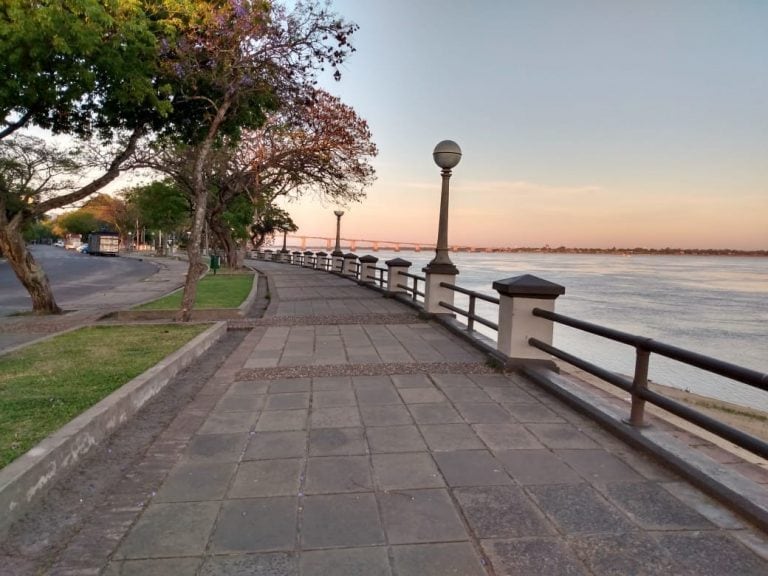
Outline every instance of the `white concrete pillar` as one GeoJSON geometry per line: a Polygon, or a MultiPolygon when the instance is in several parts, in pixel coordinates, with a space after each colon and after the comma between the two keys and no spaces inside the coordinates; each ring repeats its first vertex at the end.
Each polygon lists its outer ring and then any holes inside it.
{"type": "Polygon", "coordinates": [[[292,254],[292,258],[291,263],[295,265],[301,266],[302,260],[302,253],[299,251],[294,251],[292,254]]]}
{"type": "Polygon", "coordinates": [[[346,253],[343,258],[343,263],[341,273],[345,276],[349,276],[353,277],[356,276],[356,269],[355,265],[357,261],[357,255],[352,253],[346,253]]]}
{"type": "Polygon", "coordinates": [[[401,258],[394,258],[385,262],[388,268],[387,285],[387,294],[391,295],[400,294],[406,294],[406,290],[397,286],[399,285],[397,284],[408,285],[408,278],[402,275],[403,273],[407,273],[412,263],[401,258]]]}
{"type": "Polygon", "coordinates": [[[341,274],[343,269],[343,264],[344,260],[343,255],[332,254],[331,261],[331,272],[333,272],[341,274]]]}
{"type": "Polygon", "coordinates": [[[359,259],[361,264],[361,271],[359,281],[360,284],[375,285],[375,266],[379,259],[371,255],[364,255],[359,259]]]}
{"type": "Polygon", "coordinates": [[[313,261],[311,257],[313,256],[313,252],[311,251],[305,251],[303,254],[304,258],[303,259],[303,267],[314,267],[313,261]]]}
{"type": "Polygon", "coordinates": [[[442,283],[455,284],[456,274],[428,272],[425,267],[426,276],[424,304],[424,312],[431,314],[454,314],[452,311],[439,305],[440,301],[453,305],[454,303],[454,291],[439,285],[442,283]]]}
{"type": "Polygon", "coordinates": [[[316,268],[322,270],[327,270],[328,255],[325,251],[320,251],[316,253],[317,260],[316,263],[316,268]]]}
{"type": "Polygon", "coordinates": [[[535,308],[551,311],[555,310],[555,299],[565,292],[565,287],[531,275],[523,275],[493,282],[493,287],[500,295],[497,350],[512,360],[551,360],[550,356],[527,343],[530,337],[552,345],[553,323],[546,319],[534,316],[531,311],[535,308]]]}

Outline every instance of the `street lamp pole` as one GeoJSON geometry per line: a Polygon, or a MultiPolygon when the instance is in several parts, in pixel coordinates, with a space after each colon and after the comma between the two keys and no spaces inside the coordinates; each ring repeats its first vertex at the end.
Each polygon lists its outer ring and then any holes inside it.
{"type": "Polygon", "coordinates": [[[448,247],[448,219],[449,197],[449,181],[452,174],[452,169],[460,162],[462,154],[459,146],[455,141],[445,140],[437,144],[433,152],[434,161],[441,168],[442,182],[438,235],[435,256],[423,271],[435,274],[458,274],[458,270],[450,259],[448,247]]]}
{"type": "Polygon", "coordinates": [[[344,214],[344,211],[337,210],[333,212],[337,219],[335,247],[333,253],[332,251],[332,256],[343,256],[340,246],[340,222],[341,218],[344,214]]]}

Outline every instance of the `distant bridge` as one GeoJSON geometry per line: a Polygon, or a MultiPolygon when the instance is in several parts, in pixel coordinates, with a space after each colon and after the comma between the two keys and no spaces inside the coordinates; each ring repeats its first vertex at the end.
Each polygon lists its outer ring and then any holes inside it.
{"type": "MultiPolygon", "coordinates": [[[[419,252],[423,250],[434,250],[437,245],[428,243],[405,241],[362,239],[340,238],[341,250],[352,252],[358,250],[367,250],[375,252],[382,250],[391,250],[398,252],[405,250],[419,252]]],[[[332,251],[335,246],[335,237],[328,237],[288,234],[286,243],[288,247],[299,249],[303,251],[310,249],[332,251]]],[[[452,245],[448,248],[453,252],[492,252],[494,248],[486,247],[476,247],[460,245],[452,245]]],[[[276,234],[274,246],[281,246],[282,239],[276,234]]]]}

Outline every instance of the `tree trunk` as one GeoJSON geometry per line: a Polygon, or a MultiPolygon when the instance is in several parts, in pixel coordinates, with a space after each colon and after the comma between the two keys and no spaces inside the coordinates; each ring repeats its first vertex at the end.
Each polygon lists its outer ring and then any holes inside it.
{"type": "Polygon", "coordinates": [[[15,218],[9,223],[5,217],[5,210],[0,211],[0,251],[4,254],[17,277],[28,292],[32,300],[32,308],[34,313],[39,315],[52,314],[59,314],[63,311],[56,303],[46,274],[42,268],[35,260],[32,254],[28,251],[21,233],[21,218],[15,218]]]}
{"type": "Polygon", "coordinates": [[[211,231],[216,237],[218,245],[221,246],[225,253],[225,261],[227,268],[234,269],[238,267],[237,251],[237,247],[230,230],[226,226],[222,226],[220,221],[214,215],[209,220],[208,224],[211,231]]]}

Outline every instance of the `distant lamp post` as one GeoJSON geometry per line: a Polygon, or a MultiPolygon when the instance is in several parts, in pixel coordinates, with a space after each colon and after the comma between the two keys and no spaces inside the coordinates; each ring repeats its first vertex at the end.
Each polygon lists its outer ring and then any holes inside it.
{"type": "Polygon", "coordinates": [[[283,243],[281,252],[285,253],[286,251],[287,253],[287,229],[283,229],[283,243]]]}
{"type": "Polygon", "coordinates": [[[340,224],[341,218],[344,214],[345,211],[337,210],[333,212],[337,219],[336,233],[335,248],[331,255],[334,257],[343,257],[343,253],[340,247],[340,224]]]}
{"type": "Polygon", "coordinates": [[[448,247],[448,218],[449,196],[449,181],[452,174],[452,169],[460,162],[462,154],[460,147],[455,141],[445,140],[438,143],[433,152],[433,157],[436,164],[441,168],[442,184],[438,234],[435,256],[423,271],[434,274],[458,274],[458,270],[450,259],[448,247]]]}

